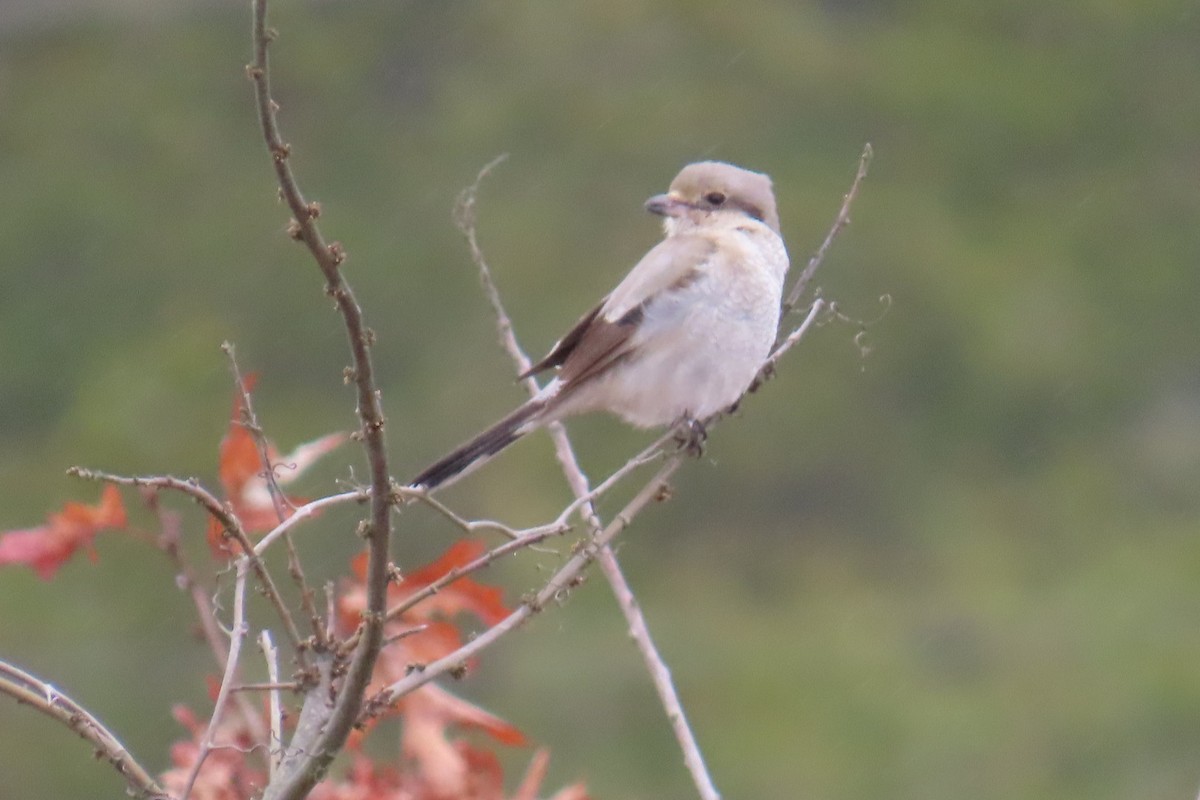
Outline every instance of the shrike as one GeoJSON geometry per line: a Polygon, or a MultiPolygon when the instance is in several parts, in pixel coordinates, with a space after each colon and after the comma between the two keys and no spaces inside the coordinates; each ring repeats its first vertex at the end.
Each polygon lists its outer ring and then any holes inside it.
{"type": "Polygon", "coordinates": [[[464,475],[528,433],[551,422],[584,412],[609,411],[640,428],[703,420],[735,404],[750,385],[769,354],[778,329],[783,282],[789,265],[769,176],[720,162],[707,161],[688,165],[674,178],[667,193],[649,198],[644,208],[664,218],[665,238],[651,249],[608,296],[586,315],[522,378],[554,368],[558,373],[538,394],[487,430],[420,473],[409,486],[431,490],[464,475]]]}

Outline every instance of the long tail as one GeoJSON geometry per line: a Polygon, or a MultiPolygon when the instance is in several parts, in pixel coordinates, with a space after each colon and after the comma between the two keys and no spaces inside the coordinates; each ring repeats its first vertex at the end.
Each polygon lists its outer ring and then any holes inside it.
{"type": "Polygon", "coordinates": [[[413,487],[431,490],[444,486],[465,475],[482,464],[536,427],[536,416],[547,406],[543,398],[533,398],[476,437],[425,469],[408,484],[413,487]]]}

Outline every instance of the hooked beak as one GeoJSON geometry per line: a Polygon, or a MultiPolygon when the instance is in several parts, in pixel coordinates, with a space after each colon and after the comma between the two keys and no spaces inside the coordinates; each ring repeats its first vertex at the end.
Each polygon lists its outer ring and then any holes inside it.
{"type": "Polygon", "coordinates": [[[654,195],[646,201],[644,206],[647,211],[663,217],[679,217],[685,214],[690,207],[682,198],[673,193],[654,195]]]}

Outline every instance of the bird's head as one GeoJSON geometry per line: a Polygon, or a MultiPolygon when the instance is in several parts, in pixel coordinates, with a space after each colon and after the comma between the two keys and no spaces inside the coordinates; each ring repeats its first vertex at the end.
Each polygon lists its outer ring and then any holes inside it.
{"type": "Polygon", "coordinates": [[[694,224],[702,224],[713,215],[739,215],[761,221],[779,235],[780,227],[771,180],[767,175],[751,171],[724,162],[706,161],[691,164],[683,168],[672,182],[667,193],[654,196],[645,202],[646,209],[665,218],[665,224],[669,233],[682,221],[686,220],[694,224]]]}

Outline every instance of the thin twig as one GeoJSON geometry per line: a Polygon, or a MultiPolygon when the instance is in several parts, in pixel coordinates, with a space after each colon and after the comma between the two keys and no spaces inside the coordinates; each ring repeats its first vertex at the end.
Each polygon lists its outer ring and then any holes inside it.
{"type": "Polygon", "coordinates": [[[423,632],[429,629],[430,625],[425,623],[400,631],[385,638],[385,647],[407,638],[423,632]]]}
{"type": "MultiPolygon", "coordinates": [[[[295,510],[279,485],[275,471],[276,466],[271,459],[271,447],[256,414],[251,393],[238,363],[234,345],[227,341],[222,344],[222,349],[227,355],[241,401],[241,419],[236,421],[249,432],[255,444],[263,470],[262,474],[279,523],[287,518],[289,509],[295,510]]],[[[300,594],[301,607],[308,617],[316,649],[323,650],[329,646],[314,603],[314,592],[307,582],[301,562],[290,535],[285,534],[288,570],[300,594]]]]}
{"type": "Polygon", "coordinates": [[[818,297],[811,305],[802,323],[790,332],[786,338],[775,347],[760,371],[758,381],[764,380],[764,376],[772,374],[776,365],[785,353],[798,343],[811,327],[820,312],[828,306],[828,302],[818,297]]]}
{"type": "Polygon", "coordinates": [[[337,623],[338,619],[337,608],[337,599],[336,586],[332,580],[327,580],[324,586],[326,601],[326,618],[325,622],[327,631],[327,635],[331,641],[337,636],[337,623]]]}
{"type": "Polygon", "coordinates": [[[402,601],[387,612],[387,619],[391,621],[459,579],[479,570],[501,558],[533,545],[559,533],[553,526],[545,526],[542,528],[533,530],[515,539],[510,540],[485,552],[467,564],[456,566],[421,590],[402,601]]]}
{"type": "MultiPolygon", "coordinates": [[[[549,537],[561,534],[570,529],[566,520],[582,506],[608,491],[614,485],[635,469],[662,455],[661,446],[669,436],[664,436],[613,473],[603,482],[587,494],[568,505],[553,522],[521,531],[513,531],[516,535],[507,542],[484,553],[472,561],[452,569],[417,593],[411,596],[389,610],[387,616],[389,620],[396,618],[459,579],[489,565],[499,558],[533,546],[549,537]]],[[[444,510],[447,515],[461,522],[469,532],[471,524],[448,509],[444,510]]],[[[427,497],[427,493],[408,491],[413,495],[427,497]]],[[[513,530],[507,526],[499,526],[508,531],[513,530]]],[[[400,491],[406,491],[408,487],[402,487],[400,491]]],[[[494,526],[500,523],[487,523],[494,526]]]]}
{"type": "Polygon", "coordinates": [[[112,765],[126,782],[133,796],[145,800],[170,800],[170,796],[132,756],[115,736],[87,710],[49,684],[6,662],[0,661],[0,692],[60,722],[92,745],[97,755],[112,765]]]}
{"type": "Polygon", "coordinates": [[[685,765],[701,798],[705,800],[720,800],[720,794],[716,788],[686,715],[682,702],[674,685],[670,669],[657,649],[639,604],[619,565],[615,552],[609,547],[601,551],[598,562],[626,619],[629,635],[636,645],[657,693],[682,754],[685,765]]]}
{"type": "Polygon", "coordinates": [[[225,638],[215,618],[208,590],[197,580],[181,545],[180,513],[167,509],[159,500],[159,492],[156,488],[143,491],[143,498],[149,509],[155,513],[159,520],[160,532],[158,539],[159,547],[173,564],[177,572],[177,582],[181,588],[188,592],[196,608],[201,630],[218,664],[223,666],[227,658],[227,647],[225,638]]]}
{"type": "Polygon", "coordinates": [[[299,684],[279,684],[279,665],[278,652],[273,642],[270,631],[264,629],[260,634],[259,641],[266,663],[270,683],[265,687],[268,691],[268,705],[270,733],[268,743],[268,766],[269,780],[273,780],[279,766],[282,744],[282,703],[279,690],[283,688],[299,689],[299,684]]]}
{"type": "Polygon", "coordinates": [[[864,145],[859,161],[855,177],[849,190],[844,197],[842,204],[828,233],[817,250],[810,258],[806,266],[797,279],[783,305],[784,313],[790,312],[798,304],[813,276],[822,263],[833,241],[850,222],[850,209],[867,174],[870,162],[873,156],[873,148],[869,142],[864,145]]]}
{"type": "Polygon", "coordinates": [[[289,533],[292,528],[301,522],[314,517],[329,507],[350,501],[365,502],[370,499],[370,492],[362,490],[354,490],[324,497],[296,507],[292,515],[262,537],[254,547],[254,551],[260,556],[276,541],[289,533]]]}
{"type": "Polygon", "coordinates": [[[302,664],[305,664],[305,650],[300,633],[270,574],[256,552],[253,545],[236,515],[224,504],[194,479],[182,479],[171,476],[122,476],[75,466],[67,470],[68,475],[84,479],[129,486],[178,491],[189,496],[206,510],[239,544],[265,593],[285,627],[289,640],[302,664]]]}
{"type": "Polygon", "coordinates": [[[563,509],[554,520],[545,524],[522,529],[516,529],[504,523],[492,520],[468,520],[455,512],[427,491],[406,486],[396,486],[392,489],[398,496],[412,498],[432,508],[466,533],[473,534],[483,531],[495,531],[512,540],[521,540],[531,535],[537,535],[541,538],[570,530],[569,519],[583,506],[602,496],[636,469],[662,456],[664,446],[675,437],[674,430],[665,433],[612,473],[602,482],[574,500],[563,509]]]}
{"type": "Polygon", "coordinates": [[[564,533],[570,529],[569,525],[557,520],[548,524],[527,529],[518,530],[504,523],[488,519],[469,520],[456,513],[446,505],[426,491],[413,490],[408,487],[395,487],[394,491],[403,496],[410,497],[434,510],[468,535],[490,531],[499,533],[512,541],[518,540],[530,533],[546,530],[547,534],[564,533]]]}
{"type": "MultiPolygon", "coordinates": [[[[231,687],[231,692],[239,693],[258,692],[287,691],[298,691],[304,689],[306,684],[296,681],[281,682],[276,680],[270,680],[263,682],[237,684],[231,687]]],[[[261,632],[259,642],[261,647],[262,641],[261,632]]]]}
{"type": "Polygon", "coordinates": [[[206,731],[201,740],[197,757],[187,780],[182,796],[182,800],[188,800],[204,762],[212,751],[216,732],[237,673],[241,647],[248,629],[245,613],[245,590],[247,580],[249,557],[243,554],[236,560],[236,571],[232,617],[230,628],[230,645],[222,679],[206,731]]]}
{"type": "Polygon", "coordinates": [[[285,520],[287,499],[278,482],[270,455],[271,448],[264,431],[259,422],[254,409],[252,396],[237,359],[235,346],[227,341],[222,343],[221,348],[229,360],[236,388],[239,394],[242,419],[234,421],[250,433],[255,443],[263,469],[262,475],[267,484],[268,492],[274,507],[278,521],[285,520]]]}
{"type": "MultiPolygon", "coordinates": [[[[507,158],[507,154],[501,154],[483,167],[478,173],[474,182],[459,194],[453,216],[454,223],[466,240],[473,261],[477,266],[480,280],[486,296],[493,309],[500,343],[516,362],[519,374],[525,373],[532,363],[520,347],[510,318],[504,310],[500,295],[477,238],[477,201],[479,190],[484,179],[507,158]]],[[[526,384],[536,386],[536,381],[531,377],[526,379],[526,384]]]]}
{"type": "MultiPolygon", "coordinates": [[[[290,232],[308,248],[325,279],[327,292],[335,301],[348,333],[353,365],[346,375],[356,388],[360,431],[369,465],[371,493],[370,518],[361,531],[367,542],[368,561],[365,578],[367,601],[354,653],[337,692],[332,709],[319,727],[298,729],[292,743],[297,759],[284,759],[278,778],[267,787],[264,797],[268,800],[298,800],[308,794],[341,749],[355,721],[382,644],[389,562],[390,514],[390,479],[384,433],[385,421],[370,354],[375,335],[365,326],[361,309],[339,269],[346,252],[338,242],[327,244],[316,224],[320,205],[305,201],[290,166],[290,147],[281,138],[276,117],[278,106],[271,94],[267,48],[276,34],[266,26],[267,0],[253,0],[252,42],[253,60],[246,72],[254,86],[257,110],[265,144],[271,156],[279,189],[293,216],[290,232]]],[[[305,704],[322,702],[313,692],[305,704]]]]}
{"type": "MultiPolygon", "coordinates": [[[[720,796],[716,789],[671,677],[670,671],[655,645],[641,609],[610,545],[605,545],[598,553],[598,563],[626,621],[629,634],[642,657],[681,751],[687,769],[702,800],[719,800],[720,796]]],[[[588,481],[581,469],[565,429],[561,426],[550,433],[554,438],[556,455],[572,490],[578,498],[588,497],[588,481]]],[[[589,522],[595,530],[601,522],[593,504],[589,501],[585,507],[589,522]]]]}

